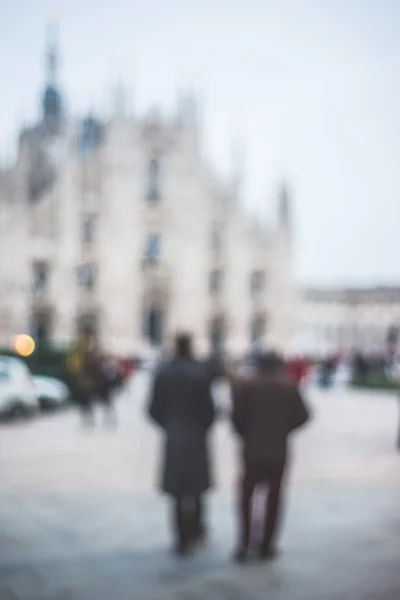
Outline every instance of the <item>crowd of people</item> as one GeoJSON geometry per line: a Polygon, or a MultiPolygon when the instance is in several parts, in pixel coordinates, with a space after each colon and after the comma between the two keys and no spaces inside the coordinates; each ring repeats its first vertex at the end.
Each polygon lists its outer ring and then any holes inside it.
{"type": "Polygon", "coordinates": [[[69,384],[73,398],[80,408],[84,422],[89,425],[94,425],[94,410],[96,403],[102,407],[110,424],[115,424],[114,397],[115,390],[121,387],[124,378],[116,362],[110,357],[101,353],[97,347],[93,336],[90,331],[83,331],[79,337],[75,346],[68,357],[69,384]]]}
{"type": "MultiPolygon", "coordinates": [[[[279,356],[270,352],[253,357],[252,370],[239,376],[237,369],[219,355],[214,355],[204,362],[194,357],[190,335],[177,335],[174,355],[160,363],[154,376],[148,409],[149,417],[165,432],[165,446],[163,451],[161,489],[172,498],[174,548],[177,554],[184,555],[195,549],[206,538],[207,532],[204,495],[212,484],[212,458],[208,442],[209,434],[218,414],[213,389],[216,381],[224,379],[230,389],[232,408],[230,412],[233,428],[242,446],[242,456],[239,507],[239,539],[235,554],[236,561],[245,561],[251,548],[251,528],[252,502],[255,490],[261,485],[268,489],[264,523],[257,553],[260,559],[272,558],[276,553],[276,539],[281,508],[282,491],[288,458],[287,441],[289,434],[309,420],[309,412],[294,381],[299,378],[300,370],[287,369],[279,356]]],[[[100,353],[90,332],[82,333],[67,360],[73,396],[80,407],[85,424],[92,425],[95,405],[101,405],[110,423],[115,423],[113,404],[114,392],[121,384],[124,377],[113,360],[100,353]]]]}
{"type": "MultiPolygon", "coordinates": [[[[310,361],[298,358],[286,362],[275,352],[259,352],[252,355],[248,367],[244,370],[216,354],[202,362],[193,355],[191,336],[181,333],[176,338],[173,356],[163,359],[155,370],[147,413],[152,421],[163,430],[165,442],[162,457],[161,489],[172,498],[172,522],[175,541],[174,547],[177,554],[184,555],[194,550],[207,536],[205,494],[212,485],[212,458],[209,446],[209,434],[218,416],[218,403],[215,396],[216,383],[223,381],[229,389],[230,404],[229,417],[241,448],[240,480],[238,506],[238,541],[234,556],[238,562],[244,562],[253,549],[261,560],[276,557],[278,528],[282,511],[282,500],[286,469],[290,455],[288,450],[290,434],[310,420],[310,412],[302,396],[302,383],[306,380],[312,366],[310,361]],[[255,548],[252,533],[253,499],[258,488],[264,489],[265,500],[262,523],[255,548]]],[[[109,423],[116,423],[113,405],[114,391],[122,385],[125,374],[111,358],[99,353],[90,332],[85,332],[80,337],[68,360],[72,392],[80,407],[85,424],[93,424],[94,407],[96,403],[102,406],[109,423]]],[[[327,387],[337,367],[337,360],[328,359],[320,365],[320,386],[327,387]]],[[[360,359],[354,362],[358,369],[365,366],[360,359]]],[[[400,450],[400,421],[397,445],[400,450]]]]}

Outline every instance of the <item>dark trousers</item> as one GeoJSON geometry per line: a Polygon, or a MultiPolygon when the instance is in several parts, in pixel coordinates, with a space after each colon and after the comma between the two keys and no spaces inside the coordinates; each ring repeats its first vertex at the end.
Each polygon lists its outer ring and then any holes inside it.
{"type": "Polygon", "coordinates": [[[92,394],[85,390],[81,390],[77,385],[74,390],[74,395],[80,409],[82,417],[84,423],[88,425],[93,425],[94,421],[93,402],[93,398],[92,394]]]}
{"type": "Polygon", "coordinates": [[[197,539],[205,533],[204,520],[204,505],[201,497],[184,497],[174,499],[173,510],[173,528],[175,532],[177,542],[180,547],[185,547],[189,544],[197,539]]]}
{"type": "Polygon", "coordinates": [[[112,396],[110,392],[98,394],[98,393],[81,392],[78,398],[83,421],[87,425],[94,426],[94,411],[97,404],[101,405],[104,411],[106,417],[109,423],[115,425],[116,423],[116,417],[112,400],[112,396]]]}
{"type": "Polygon", "coordinates": [[[272,467],[268,465],[253,465],[245,464],[243,477],[240,483],[239,498],[239,546],[244,549],[248,549],[251,539],[252,513],[254,492],[258,486],[265,486],[269,492],[266,496],[265,516],[262,533],[262,540],[261,544],[263,549],[267,549],[274,546],[276,538],[281,510],[283,481],[284,469],[272,467]]]}

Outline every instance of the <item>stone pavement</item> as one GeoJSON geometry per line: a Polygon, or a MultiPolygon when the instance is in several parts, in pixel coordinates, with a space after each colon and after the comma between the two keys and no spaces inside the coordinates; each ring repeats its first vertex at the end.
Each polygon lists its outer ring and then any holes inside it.
{"type": "Polygon", "coordinates": [[[309,393],[315,413],[314,423],[295,439],[297,461],[292,471],[282,541],[282,556],[274,564],[237,567],[229,561],[234,539],[234,506],[235,444],[226,424],[221,424],[215,433],[214,446],[217,459],[218,490],[210,496],[211,539],[207,547],[188,559],[178,560],[169,554],[168,505],[153,490],[160,436],[142,417],[146,381],[138,377],[118,403],[119,425],[117,429],[108,428],[100,418],[97,429],[85,431],[74,412],[44,418],[25,426],[3,426],[0,431],[0,600],[133,600],[274,599],[279,600],[400,599],[400,456],[395,452],[394,443],[398,407],[393,395],[337,391],[309,393]]]}

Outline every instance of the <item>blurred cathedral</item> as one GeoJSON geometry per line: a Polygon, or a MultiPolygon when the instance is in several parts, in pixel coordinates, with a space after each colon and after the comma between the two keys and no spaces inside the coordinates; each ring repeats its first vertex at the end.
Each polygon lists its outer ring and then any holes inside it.
{"type": "Polygon", "coordinates": [[[241,188],[237,177],[228,182],[221,181],[203,158],[197,101],[191,94],[180,100],[175,116],[167,119],[154,112],[141,116],[127,116],[122,103],[108,121],[91,114],[80,120],[68,118],[58,81],[58,54],[56,28],[53,24],[49,31],[46,59],[47,77],[39,122],[21,132],[17,159],[12,168],[0,170],[0,341],[4,346],[16,333],[29,332],[42,343],[66,345],[82,327],[90,328],[103,346],[115,353],[127,354],[162,345],[179,329],[191,330],[204,352],[211,347],[241,352],[253,344],[272,344],[284,350],[288,348],[293,335],[295,294],[292,272],[290,202],[287,188],[283,185],[277,195],[279,222],[270,228],[250,218],[244,208],[241,188]]]}

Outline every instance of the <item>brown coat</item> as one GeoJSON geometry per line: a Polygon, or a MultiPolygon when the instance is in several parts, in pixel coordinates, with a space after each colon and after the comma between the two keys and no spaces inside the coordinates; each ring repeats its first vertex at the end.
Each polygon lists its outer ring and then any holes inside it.
{"type": "Polygon", "coordinates": [[[265,464],[275,467],[281,468],[285,465],[288,455],[288,445],[287,440],[290,433],[304,424],[309,418],[309,412],[298,389],[292,384],[270,377],[259,375],[253,378],[243,379],[236,384],[233,391],[233,409],[232,418],[235,429],[242,439],[245,464],[265,464]]]}

